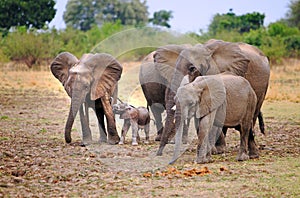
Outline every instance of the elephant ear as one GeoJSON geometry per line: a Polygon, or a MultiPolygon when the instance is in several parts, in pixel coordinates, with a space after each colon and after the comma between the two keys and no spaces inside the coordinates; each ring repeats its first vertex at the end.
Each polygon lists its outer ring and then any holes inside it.
{"type": "Polygon", "coordinates": [[[68,52],[63,52],[56,56],[56,57],[52,62],[50,66],[50,69],[53,75],[64,85],[68,78],[69,73],[69,69],[79,62],[79,60],[72,54],[68,52]]]}
{"type": "Polygon", "coordinates": [[[92,72],[92,75],[94,80],[91,86],[91,99],[94,100],[101,98],[107,93],[108,93],[110,97],[112,95],[115,88],[118,80],[120,79],[122,71],[122,67],[121,65],[115,58],[108,54],[102,53],[98,53],[96,54],[87,58],[83,60],[84,65],[88,67],[92,72]]]}
{"type": "Polygon", "coordinates": [[[248,65],[250,61],[241,50],[238,43],[225,42],[220,40],[209,40],[208,42],[204,44],[207,48],[214,52],[212,54],[212,59],[214,60],[220,71],[220,73],[223,72],[228,71],[240,76],[244,76],[248,69],[248,65]]]}
{"type": "Polygon", "coordinates": [[[188,45],[168,45],[160,47],[156,50],[156,51],[153,56],[155,65],[155,68],[164,79],[168,81],[169,84],[171,82],[175,67],[177,59],[182,50],[187,49],[185,48],[191,47],[188,45]]]}
{"type": "Polygon", "coordinates": [[[202,93],[199,96],[199,105],[196,111],[196,116],[197,118],[201,118],[216,110],[223,105],[226,101],[226,91],[222,80],[220,76],[218,75],[213,75],[209,76],[205,76],[197,77],[193,83],[198,89],[202,89],[202,93]]]}
{"type": "Polygon", "coordinates": [[[126,108],[124,112],[124,114],[123,112],[120,116],[120,119],[133,119],[138,118],[138,111],[134,108],[130,106],[126,108]]]}

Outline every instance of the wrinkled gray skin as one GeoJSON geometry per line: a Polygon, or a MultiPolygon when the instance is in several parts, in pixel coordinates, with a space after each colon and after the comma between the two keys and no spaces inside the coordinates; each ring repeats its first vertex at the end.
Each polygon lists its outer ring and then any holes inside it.
{"type": "MultiPolygon", "coordinates": [[[[167,116],[165,126],[169,126],[164,129],[157,155],[162,155],[163,150],[168,141],[169,138],[174,135],[174,131],[171,126],[174,126],[174,112],[172,108],[175,104],[174,98],[181,81],[185,75],[189,75],[189,81],[191,82],[198,76],[213,75],[228,71],[240,76],[245,77],[251,85],[257,97],[257,102],[253,119],[253,123],[255,123],[258,116],[259,120],[261,132],[264,133],[264,126],[260,110],[265,97],[269,82],[270,72],[270,66],[267,58],[260,50],[253,46],[243,43],[233,43],[216,40],[210,40],[203,45],[197,45],[184,50],[181,52],[177,60],[174,74],[170,85],[166,91],[166,103],[165,101],[167,116]]],[[[218,140],[224,145],[218,145],[218,148],[224,149],[225,139],[218,140]]],[[[227,127],[223,127],[223,132],[226,134],[227,127]]]]}
{"type": "Polygon", "coordinates": [[[256,95],[248,81],[245,78],[227,73],[223,73],[218,75],[202,76],[198,77],[192,82],[179,88],[175,97],[176,103],[176,139],[174,155],[172,163],[178,158],[184,125],[187,125],[187,120],[195,116],[198,120],[198,124],[196,129],[198,137],[197,154],[196,163],[206,163],[211,161],[211,150],[215,143],[216,139],[215,140],[216,135],[222,134],[221,130],[223,125],[228,128],[234,128],[240,131],[240,149],[236,159],[239,161],[243,161],[251,158],[258,158],[258,150],[256,147],[252,130],[253,124],[253,118],[257,101],[256,95]],[[248,153],[248,147],[249,149],[249,156],[248,153]]]}
{"type": "Polygon", "coordinates": [[[75,56],[68,52],[61,52],[52,62],[50,68],[54,76],[61,82],[69,96],[71,97],[71,103],[68,117],[65,128],[65,141],[70,144],[71,140],[71,130],[78,111],[79,111],[82,130],[82,145],[89,145],[92,141],[92,136],[89,124],[88,107],[92,108],[95,112],[98,119],[100,134],[100,142],[107,142],[111,144],[117,144],[119,141],[119,137],[116,129],[116,125],[110,102],[111,97],[116,90],[117,82],[120,78],[122,71],[122,67],[111,55],[102,53],[100,54],[84,54],[81,59],[78,60],[75,56]],[[107,121],[107,129],[108,133],[107,134],[104,121],[104,114],[107,121]]]}
{"type": "Polygon", "coordinates": [[[175,66],[176,61],[181,51],[186,48],[191,46],[189,45],[166,45],[159,48],[155,51],[146,56],[141,65],[139,75],[139,80],[145,97],[147,101],[147,105],[151,110],[153,114],[155,120],[157,131],[156,141],[160,141],[163,129],[162,116],[161,114],[165,111],[165,105],[166,87],[168,87],[171,81],[174,72],[175,66]]]}
{"type": "Polygon", "coordinates": [[[124,119],[124,123],[122,128],[121,137],[119,144],[124,144],[126,135],[131,125],[132,129],[132,145],[138,145],[139,136],[138,131],[140,130],[144,130],[145,134],[145,143],[148,144],[149,142],[150,120],[150,116],[148,111],[147,108],[143,107],[138,107],[136,108],[126,103],[121,103],[117,104],[113,104],[113,112],[120,115],[120,119],[124,119]]]}

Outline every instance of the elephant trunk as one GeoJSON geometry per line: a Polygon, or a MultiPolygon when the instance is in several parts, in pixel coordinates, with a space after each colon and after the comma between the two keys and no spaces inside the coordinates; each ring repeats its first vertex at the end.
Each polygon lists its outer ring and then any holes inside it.
{"type": "Polygon", "coordinates": [[[181,108],[178,102],[176,105],[175,121],[176,125],[175,143],[173,157],[169,164],[171,164],[175,163],[178,158],[179,158],[180,154],[180,148],[182,143],[183,131],[185,127],[184,126],[186,125],[187,117],[181,114],[182,109],[181,108]]]}
{"type": "Polygon", "coordinates": [[[74,121],[77,114],[80,108],[84,101],[85,97],[77,98],[75,100],[74,96],[71,101],[71,104],[68,117],[65,128],[65,139],[66,143],[71,143],[72,139],[71,138],[71,132],[74,121]]]}

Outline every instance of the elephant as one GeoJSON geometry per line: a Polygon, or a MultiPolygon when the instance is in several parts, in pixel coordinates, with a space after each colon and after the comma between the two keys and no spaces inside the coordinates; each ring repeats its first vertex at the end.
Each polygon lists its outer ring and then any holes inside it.
{"type": "Polygon", "coordinates": [[[50,66],[51,72],[63,85],[67,93],[71,98],[71,104],[65,128],[65,139],[66,143],[71,143],[71,131],[74,120],[79,110],[82,130],[82,146],[92,143],[92,136],[89,123],[88,107],[92,108],[95,112],[97,117],[100,134],[100,142],[107,142],[110,144],[117,144],[120,139],[117,132],[115,120],[111,105],[110,103],[111,97],[117,89],[117,83],[121,76],[122,70],[122,66],[115,58],[110,55],[105,53],[85,54],[79,60],[72,54],[68,52],[62,52],[55,57],[50,66]],[[104,120],[104,114],[107,121],[107,134],[106,131],[104,120]]]}
{"type": "Polygon", "coordinates": [[[238,129],[240,133],[240,148],[236,159],[239,161],[243,161],[251,158],[259,158],[258,151],[254,138],[252,129],[253,125],[253,118],[257,103],[257,97],[249,82],[244,77],[238,76],[229,72],[225,72],[217,75],[200,76],[196,77],[194,81],[178,88],[175,98],[176,108],[175,118],[176,120],[176,135],[174,155],[172,161],[169,163],[174,163],[177,158],[178,158],[183,130],[184,126],[187,125],[187,120],[195,116],[197,123],[197,127],[196,127],[198,139],[196,163],[204,163],[211,162],[211,148],[215,145],[216,135],[222,134],[222,126],[238,129]],[[248,147],[249,149],[249,156],[248,153],[248,147]]]}
{"type": "MultiPolygon", "coordinates": [[[[192,47],[182,50],[177,60],[173,77],[169,86],[166,91],[165,102],[167,115],[165,123],[165,128],[162,134],[159,148],[156,155],[162,155],[163,150],[168,141],[169,138],[174,135],[174,116],[175,112],[171,109],[175,104],[174,97],[181,82],[181,81],[185,75],[189,75],[189,82],[192,82],[196,77],[201,76],[218,74],[227,71],[246,78],[252,87],[257,97],[257,102],[255,112],[253,118],[253,123],[255,123],[258,117],[261,132],[264,133],[264,125],[261,111],[261,107],[265,97],[269,82],[270,74],[270,68],[268,59],[260,50],[253,46],[245,43],[234,43],[211,39],[202,45],[198,44],[192,47]]],[[[217,144],[220,148],[224,147],[225,140],[220,139],[217,144]]],[[[223,130],[226,135],[227,128],[224,127],[223,130]]]]}
{"type": "Polygon", "coordinates": [[[124,119],[124,123],[122,128],[121,137],[119,144],[124,144],[126,135],[131,125],[132,129],[132,145],[138,145],[138,141],[139,137],[138,131],[144,129],[145,135],[145,143],[148,144],[149,142],[150,121],[150,116],[149,112],[146,108],[141,106],[136,108],[133,106],[126,103],[119,103],[113,105],[113,112],[120,115],[120,119],[124,119]]]}
{"type": "Polygon", "coordinates": [[[157,132],[157,136],[155,138],[156,141],[160,141],[161,136],[163,129],[162,118],[162,114],[165,109],[165,101],[166,89],[169,85],[171,81],[174,71],[177,58],[182,50],[190,46],[189,44],[177,45],[173,45],[160,46],[156,51],[151,52],[150,54],[146,56],[141,65],[139,73],[139,80],[145,97],[147,102],[147,107],[151,109],[155,120],[157,132]]]}

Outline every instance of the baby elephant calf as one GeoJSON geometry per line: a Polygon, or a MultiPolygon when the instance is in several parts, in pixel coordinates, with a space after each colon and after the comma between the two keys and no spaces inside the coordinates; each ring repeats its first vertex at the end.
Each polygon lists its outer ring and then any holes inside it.
{"type": "Polygon", "coordinates": [[[138,145],[137,139],[139,139],[139,135],[138,133],[139,129],[144,129],[146,139],[145,143],[149,143],[149,130],[150,116],[148,110],[144,107],[138,107],[136,108],[126,103],[121,103],[117,104],[113,104],[113,112],[120,115],[120,119],[124,119],[124,123],[122,128],[121,137],[119,144],[124,144],[125,142],[125,137],[131,125],[132,129],[132,145],[138,145]]]}

